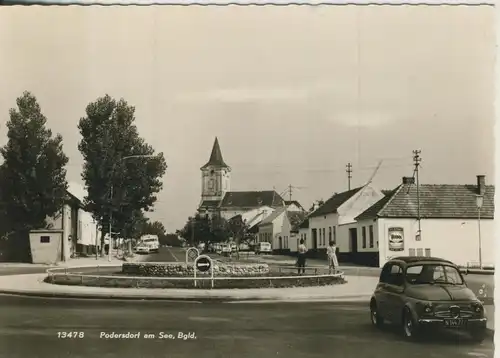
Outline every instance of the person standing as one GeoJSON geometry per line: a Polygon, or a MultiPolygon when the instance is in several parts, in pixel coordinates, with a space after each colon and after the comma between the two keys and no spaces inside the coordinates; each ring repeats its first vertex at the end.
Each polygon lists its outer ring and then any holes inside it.
{"type": "Polygon", "coordinates": [[[336,269],[338,266],[338,262],[336,254],[336,246],[334,242],[330,241],[328,246],[327,251],[329,266],[329,274],[333,274],[336,273],[336,269]]]}
{"type": "Polygon", "coordinates": [[[300,275],[302,269],[302,273],[306,273],[305,272],[306,254],[308,250],[304,243],[304,239],[301,239],[298,248],[298,258],[297,262],[298,270],[298,274],[300,275]]]}

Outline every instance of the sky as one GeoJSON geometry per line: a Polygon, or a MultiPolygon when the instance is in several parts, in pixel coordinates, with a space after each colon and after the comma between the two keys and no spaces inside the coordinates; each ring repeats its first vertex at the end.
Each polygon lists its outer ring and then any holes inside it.
{"type": "Polygon", "coordinates": [[[413,175],[412,150],[421,149],[420,183],[433,184],[475,184],[477,174],[484,174],[489,185],[494,183],[494,83],[495,35],[493,7],[401,6],[243,7],[5,7],[0,13],[0,145],[5,143],[9,108],[15,107],[15,99],[28,89],[36,96],[52,130],[63,135],[65,152],[69,157],[68,182],[81,182],[82,157],[77,148],[80,137],[77,127],[88,103],[106,94],[125,99],[136,108],[136,123],[141,135],[159,152],[164,152],[168,166],[163,188],[151,218],[163,222],[168,231],[180,229],[199,204],[201,192],[201,166],[208,161],[214,138],[218,137],[224,159],[232,168],[231,190],[276,190],[280,193],[293,185],[292,198],[308,208],[314,200],[326,199],[336,192],[347,190],[346,163],[353,163],[352,187],[363,185],[373,176],[373,186],[391,190],[401,182],[401,177],[413,175]]]}

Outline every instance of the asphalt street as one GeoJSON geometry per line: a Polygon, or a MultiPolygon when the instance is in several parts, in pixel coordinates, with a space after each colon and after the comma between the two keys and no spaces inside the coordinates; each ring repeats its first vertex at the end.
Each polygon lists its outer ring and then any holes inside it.
{"type": "Polygon", "coordinates": [[[378,330],[371,326],[369,319],[369,311],[365,304],[297,303],[197,303],[145,301],[141,302],[97,300],[71,300],[27,298],[0,295],[0,358],[48,357],[52,358],[65,357],[79,358],[84,357],[129,358],[146,357],[236,357],[240,358],[271,357],[315,357],[336,356],[346,358],[373,357],[396,358],[438,358],[493,357],[493,342],[489,340],[478,345],[471,342],[465,337],[458,334],[428,337],[421,343],[406,342],[395,328],[378,330]],[[129,332],[135,334],[139,332],[139,338],[104,338],[105,334],[125,334],[129,332]],[[69,332],[76,332],[77,337],[68,338],[69,332]],[[182,339],[178,333],[186,335],[191,338],[182,339]],[[153,334],[145,339],[144,334],[153,334]]]}

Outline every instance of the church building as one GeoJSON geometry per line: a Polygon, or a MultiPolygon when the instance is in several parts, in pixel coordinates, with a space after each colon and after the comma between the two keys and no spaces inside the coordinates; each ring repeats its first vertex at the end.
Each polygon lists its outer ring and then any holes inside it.
{"type": "Polygon", "coordinates": [[[216,137],[209,160],[205,165],[200,168],[202,175],[202,191],[201,200],[198,211],[203,214],[208,214],[212,216],[217,214],[226,219],[231,218],[249,211],[261,208],[269,208],[273,209],[285,206],[285,201],[275,190],[257,191],[231,191],[231,168],[224,162],[219,143],[216,137]]]}

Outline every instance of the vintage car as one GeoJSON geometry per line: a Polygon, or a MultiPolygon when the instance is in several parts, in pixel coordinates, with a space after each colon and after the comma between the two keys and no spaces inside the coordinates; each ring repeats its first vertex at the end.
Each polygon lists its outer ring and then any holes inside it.
{"type": "Polygon", "coordinates": [[[485,315],[483,305],[473,292],[468,288],[458,267],[451,262],[443,259],[430,257],[395,257],[388,261],[383,267],[378,284],[370,302],[371,320],[374,325],[380,327],[387,321],[401,326],[403,335],[409,339],[419,338],[424,330],[431,328],[463,330],[467,331],[473,340],[480,342],[485,338],[487,319],[485,315]]]}

